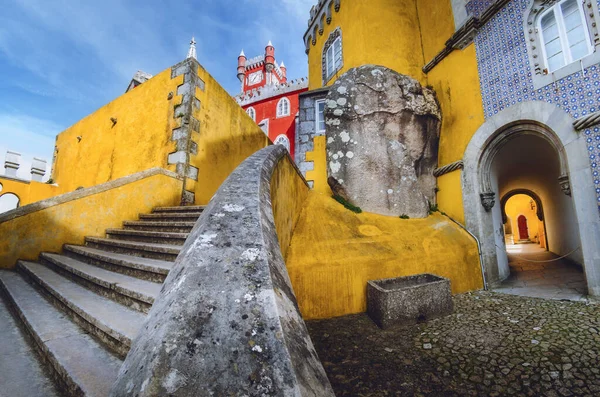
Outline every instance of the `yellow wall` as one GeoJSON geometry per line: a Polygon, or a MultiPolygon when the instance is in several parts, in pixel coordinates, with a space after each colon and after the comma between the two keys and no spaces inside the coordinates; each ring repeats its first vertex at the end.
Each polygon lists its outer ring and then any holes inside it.
{"type": "Polygon", "coordinates": [[[279,162],[275,169],[271,179],[271,200],[274,219],[279,243],[284,259],[287,253],[293,233],[309,191],[309,189],[305,182],[296,169],[290,157],[286,157],[279,162]]]}
{"type": "Polygon", "coordinates": [[[46,208],[0,223],[0,268],[11,268],[15,266],[17,259],[36,260],[41,251],[60,252],[63,244],[83,244],[85,236],[104,236],[105,229],[121,227],[123,221],[137,219],[139,213],[150,212],[155,206],[170,206],[179,204],[181,196],[182,180],[161,174],[158,174],[109,190],[46,208]]]}
{"type": "Polygon", "coordinates": [[[57,195],[60,191],[59,187],[54,185],[34,181],[24,182],[5,178],[0,176],[0,196],[1,196],[7,193],[12,193],[18,196],[20,201],[18,206],[22,206],[57,195]]]}
{"type": "MultiPolygon", "coordinates": [[[[330,25],[324,24],[324,31],[322,35],[317,34],[316,46],[310,45],[309,60],[309,90],[322,87],[322,53],[324,44],[332,31],[340,26],[342,32],[343,68],[337,73],[338,77],[349,69],[368,64],[374,64],[386,66],[395,70],[400,73],[409,75],[424,83],[425,79],[421,69],[424,64],[423,52],[420,43],[420,34],[417,8],[414,0],[379,0],[359,1],[342,1],[339,12],[333,11],[333,17],[330,25]]],[[[334,76],[328,85],[336,81],[334,76]]]]}
{"type": "Polygon", "coordinates": [[[60,187],[61,192],[70,192],[79,187],[89,187],[151,168],[158,167],[175,171],[175,166],[167,166],[167,155],[175,150],[175,144],[171,140],[172,130],[177,122],[173,117],[174,105],[181,102],[181,96],[168,97],[170,92],[176,93],[178,84],[182,84],[183,76],[172,79],[170,67],[136,88],[114,100],[78,122],[58,135],[56,143],[57,150],[54,168],[53,179],[60,187]],[[111,118],[117,118],[117,123],[113,126],[111,118]]]}
{"type": "Polygon", "coordinates": [[[286,259],[286,266],[304,319],[327,318],[366,311],[366,280],[396,277],[428,272],[447,277],[451,280],[453,294],[483,288],[476,242],[465,232],[447,218],[437,213],[424,219],[403,219],[365,213],[356,215],[326,195],[311,191],[296,227],[286,259]]]}
{"type": "Polygon", "coordinates": [[[326,136],[315,136],[313,139],[313,152],[306,152],[306,161],[313,161],[314,167],[312,171],[307,171],[306,175],[306,179],[313,182],[313,189],[318,192],[331,195],[331,190],[327,182],[327,178],[326,145],[326,136]]]}
{"type": "Polygon", "coordinates": [[[190,163],[199,169],[199,179],[197,183],[188,180],[187,190],[195,191],[196,197],[196,204],[207,204],[210,199],[222,183],[237,166],[250,155],[269,144],[268,138],[260,128],[206,70],[200,67],[197,74],[205,83],[205,90],[196,89],[196,96],[201,102],[200,110],[194,112],[194,117],[200,120],[200,134],[194,133],[193,139],[198,145],[198,155],[191,156],[190,163]]]}
{"type": "Polygon", "coordinates": [[[542,247],[545,247],[545,239],[543,223],[537,217],[536,210],[531,208],[531,197],[523,194],[519,194],[512,197],[506,202],[505,209],[507,217],[510,221],[513,237],[515,242],[520,239],[518,225],[518,216],[523,215],[527,218],[527,222],[530,241],[539,242],[542,247]]]}
{"type": "Polygon", "coordinates": [[[438,208],[450,217],[464,225],[465,224],[463,202],[462,198],[461,177],[461,171],[456,171],[441,176],[437,178],[437,185],[438,189],[437,198],[438,208]]]}

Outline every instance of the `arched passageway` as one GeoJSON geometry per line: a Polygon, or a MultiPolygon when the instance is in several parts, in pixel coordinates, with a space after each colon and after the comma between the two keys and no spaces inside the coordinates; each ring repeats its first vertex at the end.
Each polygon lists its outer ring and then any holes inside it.
{"type": "Polygon", "coordinates": [[[600,259],[597,254],[600,249],[600,219],[584,139],[575,132],[570,116],[548,103],[527,102],[513,107],[489,119],[474,135],[465,152],[463,179],[463,203],[479,203],[465,205],[465,224],[481,241],[483,265],[488,285],[495,288],[514,279],[517,271],[538,271],[530,274],[529,286],[548,284],[540,273],[547,268],[563,269],[562,275],[557,272],[552,294],[557,298],[573,298],[576,291],[580,298],[585,293],[600,295],[600,259]],[[578,267],[577,279],[564,276],[578,267]],[[519,194],[525,195],[525,201],[513,205],[511,199],[518,201],[519,194]],[[520,213],[512,207],[521,205],[520,213]]]}
{"type": "Polygon", "coordinates": [[[5,193],[7,194],[0,195],[0,213],[2,213],[19,207],[20,200],[18,196],[14,194],[10,193],[5,193]]]}

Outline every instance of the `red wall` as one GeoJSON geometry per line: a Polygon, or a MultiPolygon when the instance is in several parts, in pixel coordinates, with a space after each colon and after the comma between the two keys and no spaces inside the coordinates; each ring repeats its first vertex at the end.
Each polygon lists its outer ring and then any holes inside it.
{"type": "Polygon", "coordinates": [[[246,111],[249,107],[253,107],[256,113],[255,121],[258,124],[265,119],[269,119],[269,137],[272,142],[281,134],[286,134],[290,142],[290,154],[294,159],[295,147],[295,118],[299,111],[299,94],[309,89],[305,88],[300,90],[291,92],[277,96],[271,97],[267,99],[243,106],[246,111]],[[282,97],[286,97],[290,102],[290,115],[285,117],[277,117],[277,104],[282,97]]]}

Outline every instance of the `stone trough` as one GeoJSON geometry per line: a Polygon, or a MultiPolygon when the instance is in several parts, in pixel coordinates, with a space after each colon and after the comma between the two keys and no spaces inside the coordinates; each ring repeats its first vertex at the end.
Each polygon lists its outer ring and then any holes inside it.
{"type": "Polygon", "coordinates": [[[377,280],[369,280],[367,286],[367,312],[371,319],[379,326],[384,329],[395,325],[410,325],[451,314],[453,310],[453,304],[450,287],[450,280],[433,274],[421,274],[411,276],[377,280]]]}

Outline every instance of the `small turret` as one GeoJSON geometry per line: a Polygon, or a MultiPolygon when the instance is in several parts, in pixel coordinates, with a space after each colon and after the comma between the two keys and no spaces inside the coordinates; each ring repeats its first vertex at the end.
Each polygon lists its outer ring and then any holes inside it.
{"type": "Polygon", "coordinates": [[[283,82],[286,82],[287,80],[287,69],[283,61],[282,61],[279,67],[283,75],[283,82]]]}
{"type": "Polygon", "coordinates": [[[241,81],[239,82],[243,82],[245,77],[245,70],[247,58],[246,59],[243,49],[238,57],[237,77],[241,81]]]}
{"type": "Polygon", "coordinates": [[[270,40],[265,49],[265,67],[267,72],[271,72],[274,68],[275,64],[275,50],[270,40]]]}

